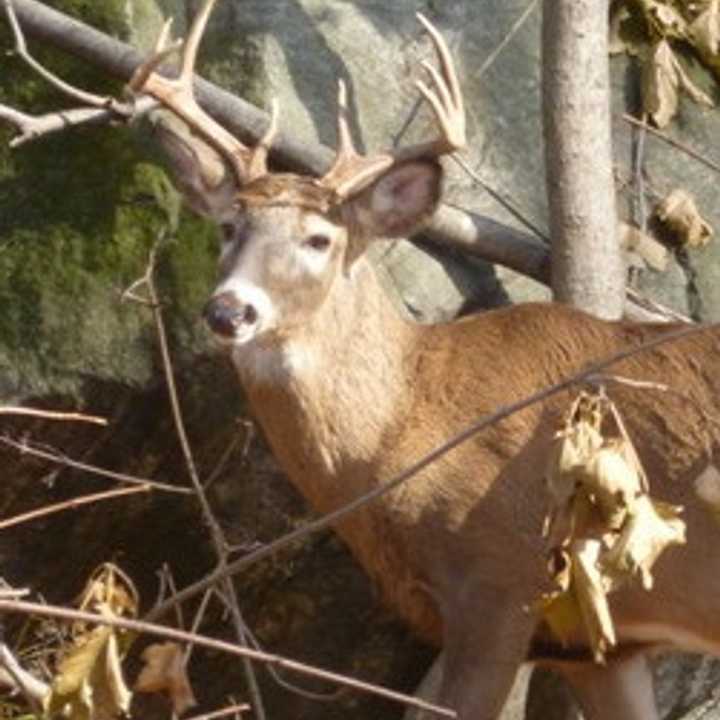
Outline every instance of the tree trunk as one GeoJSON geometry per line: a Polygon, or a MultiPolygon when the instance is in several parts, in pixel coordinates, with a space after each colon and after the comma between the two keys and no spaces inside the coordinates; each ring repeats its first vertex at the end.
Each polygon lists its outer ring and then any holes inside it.
{"type": "Polygon", "coordinates": [[[623,314],[625,279],[624,264],[617,238],[617,224],[612,165],[609,94],[608,33],[608,0],[545,0],[543,8],[543,111],[546,157],[547,186],[552,242],[552,287],[556,301],[568,303],[601,317],[615,320],[623,314]]]}

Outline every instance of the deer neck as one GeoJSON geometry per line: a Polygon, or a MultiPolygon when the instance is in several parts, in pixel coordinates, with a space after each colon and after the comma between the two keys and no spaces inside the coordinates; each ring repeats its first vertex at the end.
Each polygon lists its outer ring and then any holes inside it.
{"type": "Polygon", "coordinates": [[[373,467],[387,440],[389,430],[398,422],[411,400],[411,386],[404,367],[416,343],[417,328],[402,319],[381,287],[369,262],[361,257],[350,273],[339,274],[323,307],[308,324],[287,337],[247,350],[239,347],[233,358],[254,411],[284,469],[320,511],[330,510],[353,495],[367,490],[373,481],[373,467]]]}

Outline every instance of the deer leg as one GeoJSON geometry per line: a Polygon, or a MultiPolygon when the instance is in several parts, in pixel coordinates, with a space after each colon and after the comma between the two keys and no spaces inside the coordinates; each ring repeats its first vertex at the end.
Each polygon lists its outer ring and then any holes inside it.
{"type": "Polygon", "coordinates": [[[631,655],[609,660],[605,666],[596,665],[589,663],[573,665],[562,669],[562,673],[570,684],[583,711],[586,720],[659,720],[655,699],[652,675],[646,655],[642,653],[636,653],[631,655]]]}
{"type": "Polygon", "coordinates": [[[445,656],[440,702],[456,711],[460,720],[495,720],[499,718],[517,675],[526,657],[535,622],[534,618],[525,609],[525,605],[511,594],[495,588],[483,588],[482,592],[460,593],[474,599],[473,607],[455,608],[454,612],[445,613],[445,656]]]}

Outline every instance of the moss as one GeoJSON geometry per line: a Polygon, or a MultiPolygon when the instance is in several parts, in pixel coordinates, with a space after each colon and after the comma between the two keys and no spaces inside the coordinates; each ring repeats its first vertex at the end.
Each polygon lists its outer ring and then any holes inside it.
{"type": "MultiPolygon", "coordinates": [[[[148,383],[155,371],[155,338],[148,308],[120,302],[121,291],[144,272],[150,250],[164,227],[177,225],[177,200],[173,201],[162,171],[149,163],[133,129],[99,127],[76,129],[49,136],[11,151],[6,146],[11,133],[3,129],[0,139],[0,393],[6,397],[52,390],[75,394],[89,375],[132,384],[148,383]]],[[[174,340],[193,350],[202,342],[197,316],[213,276],[212,230],[196,219],[181,222],[177,239],[162,252],[158,279],[174,340]]],[[[28,112],[40,113],[66,106],[68,102],[13,59],[11,68],[0,77],[0,101],[28,112]]],[[[84,65],[46,48],[36,48],[38,58],[71,83],[97,92],[119,94],[118,85],[84,65]]],[[[52,4],[105,29],[118,27],[122,17],[122,3],[76,0],[52,4]]]]}

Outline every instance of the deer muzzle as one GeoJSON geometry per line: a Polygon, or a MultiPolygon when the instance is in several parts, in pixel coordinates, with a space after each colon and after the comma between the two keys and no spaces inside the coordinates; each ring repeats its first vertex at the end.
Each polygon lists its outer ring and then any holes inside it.
{"type": "Polygon", "coordinates": [[[259,319],[258,309],[251,303],[242,301],[235,292],[227,291],[214,296],[208,301],[203,311],[203,316],[209,328],[219,339],[227,341],[239,341],[255,334],[255,330],[259,319]]]}

